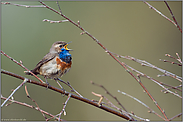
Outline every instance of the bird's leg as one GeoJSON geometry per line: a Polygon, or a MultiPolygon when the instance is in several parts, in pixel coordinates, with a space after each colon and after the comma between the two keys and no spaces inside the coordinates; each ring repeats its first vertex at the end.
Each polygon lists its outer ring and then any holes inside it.
{"type": "Polygon", "coordinates": [[[45,75],[44,77],[46,81],[47,86],[46,91],[48,89],[49,83],[48,84],[47,79],[45,75]]]}

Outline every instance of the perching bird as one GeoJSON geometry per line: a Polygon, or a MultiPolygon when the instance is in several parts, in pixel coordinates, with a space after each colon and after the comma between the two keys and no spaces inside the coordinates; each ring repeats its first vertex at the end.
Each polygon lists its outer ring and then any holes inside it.
{"type": "MultiPolygon", "coordinates": [[[[68,52],[72,50],[67,48],[67,47],[69,43],[67,43],[63,41],[58,41],[54,43],[50,49],[49,53],[46,54],[40,62],[39,60],[39,62],[33,70],[31,70],[35,75],[39,75],[37,74],[44,76],[44,77],[46,80],[46,81],[48,85],[47,78],[52,79],[57,79],[57,78],[62,76],[70,70],[72,62],[72,55],[68,52]]],[[[31,73],[27,71],[24,71],[27,75],[31,75],[31,73]]]]}

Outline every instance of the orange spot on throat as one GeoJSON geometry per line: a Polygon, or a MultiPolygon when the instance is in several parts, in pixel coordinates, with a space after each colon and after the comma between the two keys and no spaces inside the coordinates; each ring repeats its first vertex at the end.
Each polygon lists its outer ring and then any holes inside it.
{"type": "Polygon", "coordinates": [[[71,68],[72,60],[70,63],[62,62],[61,59],[60,60],[57,56],[56,60],[59,70],[60,68],[63,72],[66,68],[67,69],[71,68]]]}

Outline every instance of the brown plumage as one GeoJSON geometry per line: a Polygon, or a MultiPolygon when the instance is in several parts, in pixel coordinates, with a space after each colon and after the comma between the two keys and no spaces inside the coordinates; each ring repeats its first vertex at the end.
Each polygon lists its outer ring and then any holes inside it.
{"type": "MultiPolygon", "coordinates": [[[[46,78],[50,78],[52,79],[60,77],[64,74],[68,72],[69,71],[71,67],[72,61],[69,63],[64,62],[59,58],[59,54],[61,51],[61,50],[63,47],[67,49],[68,51],[69,49],[67,47],[68,43],[62,41],[58,41],[54,43],[50,49],[49,53],[46,54],[41,61],[39,61],[35,68],[32,70],[30,71],[32,72],[36,75],[39,75],[37,74],[44,76],[46,78]]],[[[26,71],[25,70],[26,75],[31,75],[31,73],[26,71]]]]}

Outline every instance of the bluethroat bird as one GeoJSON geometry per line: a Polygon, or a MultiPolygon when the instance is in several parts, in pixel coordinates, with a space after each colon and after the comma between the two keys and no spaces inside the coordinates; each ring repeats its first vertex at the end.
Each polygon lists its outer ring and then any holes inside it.
{"type": "MultiPolygon", "coordinates": [[[[63,41],[58,41],[54,43],[50,49],[49,53],[46,54],[41,61],[39,61],[35,68],[32,70],[30,71],[32,72],[36,75],[39,75],[37,74],[44,76],[45,80],[46,78],[46,83],[49,85],[48,81],[47,83],[47,78],[51,79],[55,79],[55,80],[59,77],[63,76],[65,74],[70,70],[72,62],[72,55],[68,52],[73,50],[67,48],[67,47],[69,43],[67,43],[63,41]]],[[[26,75],[31,75],[31,73],[27,71],[24,71],[26,75]]]]}

